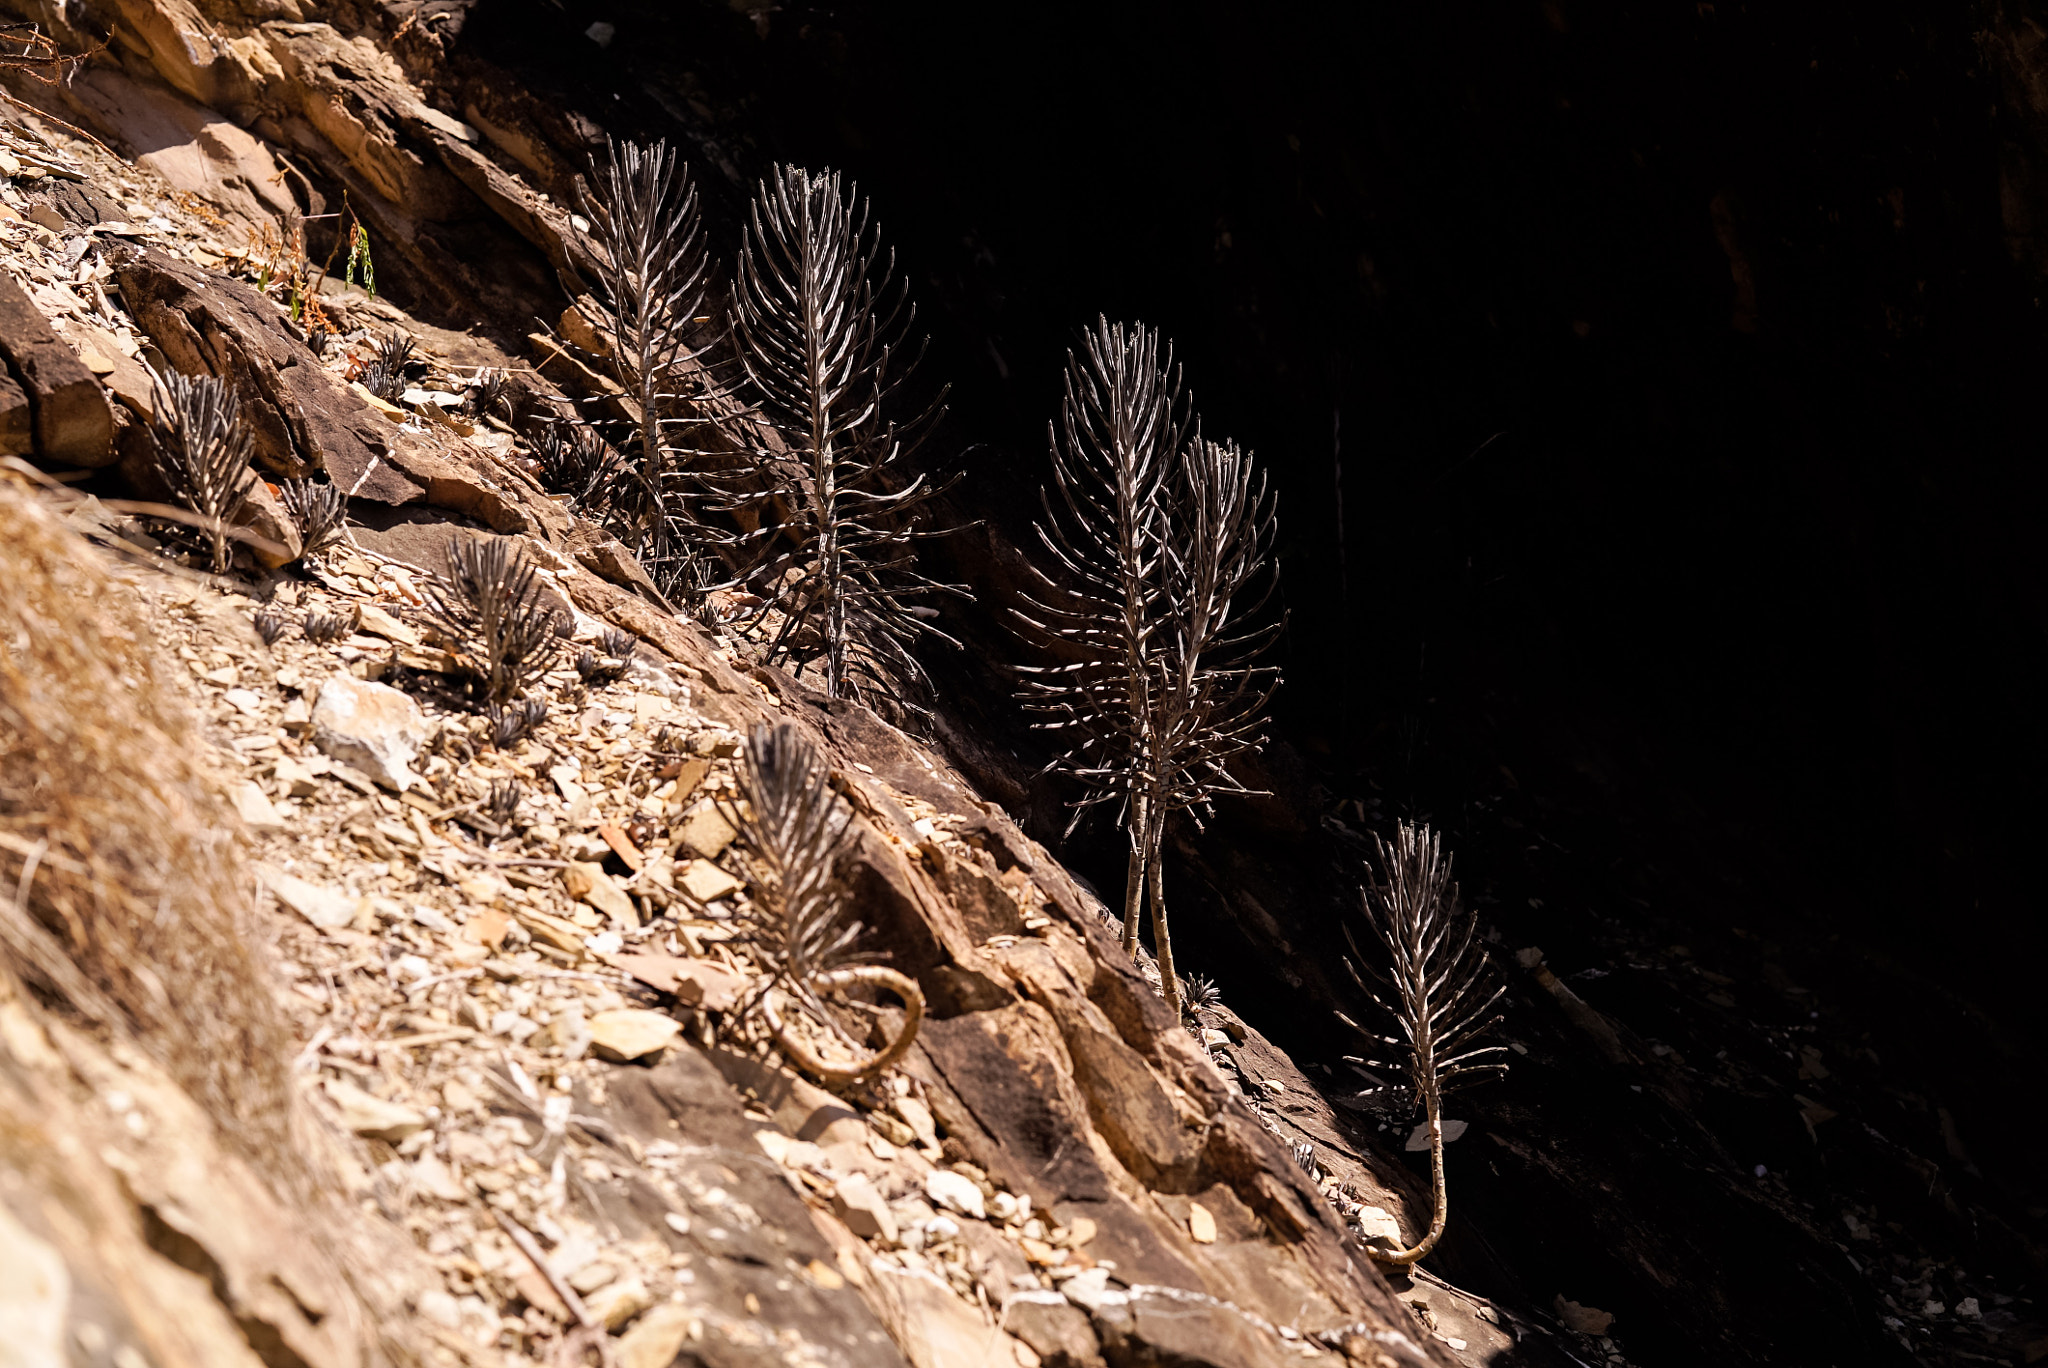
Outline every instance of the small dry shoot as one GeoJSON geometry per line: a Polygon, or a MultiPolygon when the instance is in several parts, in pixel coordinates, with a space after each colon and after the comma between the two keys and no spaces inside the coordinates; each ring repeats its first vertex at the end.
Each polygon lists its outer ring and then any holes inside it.
{"type": "Polygon", "coordinates": [[[754,726],[745,749],[742,776],[746,806],[726,810],[752,860],[751,936],[771,975],[756,999],[764,1022],[785,1056],[820,1078],[848,1081],[871,1075],[900,1059],[915,1039],[924,1011],[924,997],[916,981],[896,970],[870,963],[854,948],[865,927],[852,919],[838,875],[839,858],[851,845],[851,813],[829,784],[829,768],[793,725],[754,726]],[[866,1057],[827,1008],[823,994],[863,985],[895,992],[906,1003],[906,1018],[894,1038],[882,1049],[866,1057]],[[849,1063],[827,1062],[781,1018],[785,997],[816,1032],[832,1037],[858,1056],[849,1063]]]}
{"type": "Polygon", "coordinates": [[[426,585],[426,618],[461,660],[484,704],[503,708],[546,673],[560,644],[556,631],[557,613],[542,591],[534,568],[506,538],[452,538],[448,547],[449,578],[426,585]]]}
{"type": "Polygon", "coordinates": [[[174,372],[155,376],[154,421],[158,469],[175,498],[202,518],[211,556],[211,568],[217,575],[228,567],[231,537],[230,526],[249,498],[257,478],[249,466],[250,434],[240,425],[239,398],[231,386],[211,376],[188,377],[174,372]]]}
{"type": "Polygon", "coordinates": [[[1401,1028],[1400,1038],[1370,1032],[1340,1013],[1338,1018],[1375,1042],[1406,1048],[1410,1081],[1430,1129],[1434,1204],[1432,1223],[1426,1235],[1411,1249],[1368,1250],[1377,1262],[1405,1265],[1419,1261],[1435,1247],[1447,1220],[1442,1104],[1445,1091],[1505,1073],[1504,1048],[1474,1046],[1478,1038],[1502,1019],[1492,1008],[1505,991],[1476,939],[1476,916],[1461,907],[1449,860],[1435,831],[1403,822],[1392,845],[1378,839],[1380,869],[1362,895],[1368,923],[1384,952],[1385,968],[1363,952],[1351,924],[1343,927],[1353,955],[1344,961],[1355,983],[1401,1028]]]}

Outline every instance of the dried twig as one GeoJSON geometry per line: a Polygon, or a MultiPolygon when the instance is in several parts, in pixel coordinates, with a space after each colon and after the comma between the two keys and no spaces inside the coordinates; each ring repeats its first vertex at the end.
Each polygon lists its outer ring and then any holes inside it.
{"type": "Polygon", "coordinates": [[[1504,991],[1475,935],[1476,916],[1461,907],[1449,859],[1435,831],[1403,822],[1392,845],[1377,839],[1382,874],[1376,874],[1362,897],[1368,921],[1389,962],[1384,970],[1363,954],[1351,924],[1343,928],[1353,954],[1344,961],[1353,981],[1399,1026],[1405,1039],[1369,1032],[1341,1012],[1338,1019],[1376,1042],[1407,1047],[1409,1077],[1430,1129],[1434,1205],[1430,1229],[1414,1247],[1388,1251],[1369,1247],[1370,1256],[1381,1263],[1409,1265],[1428,1255],[1440,1238],[1447,1218],[1441,1095],[1453,1088],[1505,1073],[1502,1047],[1474,1047],[1477,1038],[1502,1019],[1492,1008],[1504,991]]]}

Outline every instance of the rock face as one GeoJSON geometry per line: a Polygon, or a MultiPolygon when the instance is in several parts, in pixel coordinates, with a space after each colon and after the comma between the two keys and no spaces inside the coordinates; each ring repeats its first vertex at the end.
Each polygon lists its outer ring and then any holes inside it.
{"type": "Polygon", "coordinates": [[[84,362],[54,332],[42,314],[11,279],[0,277],[0,353],[12,373],[8,390],[0,390],[0,432],[14,431],[7,444],[20,448],[20,404],[11,402],[13,390],[21,391],[28,404],[33,449],[48,463],[86,467],[102,466],[114,460],[112,414],[103,388],[84,362]]]}
{"type": "MultiPolygon", "coordinates": [[[[903,1065],[862,1093],[830,1094],[729,1033],[758,982],[723,956],[721,916],[683,917],[746,894],[728,823],[712,807],[648,813],[669,826],[673,935],[705,943],[617,956],[649,885],[589,863],[607,852],[586,846],[556,886],[553,860],[500,860],[447,823],[452,807],[417,792],[427,716],[399,689],[336,673],[291,702],[335,767],[281,754],[268,727],[237,751],[280,802],[242,805],[258,836],[325,859],[335,830],[411,881],[402,897],[353,898],[328,874],[265,872],[304,951],[350,956],[284,993],[323,1008],[298,1042],[326,1077],[309,1105],[338,1131],[353,1205],[393,1213],[475,1201],[479,1212],[575,1210],[678,1258],[689,1300],[649,1306],[648,1282],[577,1254],[568,1235],[484,1267],[482,1234],[431,1274],[418,1269],[403,1225],[391,1273],[422,1322],[467,1324],[458,1298],[512,1286],[535,1324],[627,1329],[619,1350],[630,1362],[914,1364],[1011,1363],[1266,1365],[1335,1355],[1359,1326],[1396,1363],[1446,1361],[1348,1241],[1330,1205],[1103,930],[1100,904],[947,763],[861,709],[821,700],[773,669],[740,674],[697,624],[651,605],[617,545],[589,536],[504,455],[421,420],[399,427],[321,365],[270,297],[156,246],[110,251],[111,289],[172,368],[234,383],[267,475],[330,477],[357,505],[447,510],[524,543],[580,613],[638,635],[668,697],[688,698],[703,760],[731,761],[737,734],[763,719],[790,719],[821,749],[858,816],[858,842],[842,870],[874,944],[923,989],[930,1014],[903,1065]],[[502,1050],[603,1072],[542,1078],[512,1062],[432,1103],[403,1095],[420,1052],[477,1040],[477,1060],[502,1050]],[[536,984],[598,980],[620,994],[631,1006],[540,1016],[536,984]],[[293,824],[339,782],[350,806],[318,834],[293,824]],[[501,998],[429,1008],[431,991],[474,983],[501,998]],[[565,888],[614,922],[600,935],[589,909],[542,905],[565,888]],[[375,988],[392,1008],[361,1017],[351,995],[375,988]],[[428,889],[460,891],[461,906],[411,906],[428,889]]],[[[254,12],[219,0],[122,0],[113,37],[124,67],[48,97],[132,146],[162,133],[161,170],[240,217],[268,212],[274,149],[345,191],[418,308],[525,319],[585,257],[563,209],[596,129],[505,92],[488,67],[441,62],[446,6],[346,34],[289,3],[254,12]]],[[[390,1360],[336,1271],[291,1248],[284,1205],[215,1157],[190,1117],[180,1165],[104,1183],[109,1212],[140,1192],[189,1279],[156,1308],[197,1301],[211,1340],[163,1362],[295,1362],[339,1368],[390,1360]]],[[[40,379],[87,394],[56,360],[16,370],[38,452],[96,452],[88,436],[45,440],[40,379]]],[[[555,768],[565,810],[626,822],[615,777],[555,768]]],[[[497,1344],[506,1324],[489,1308],[484,1335],[442,1345],[465,1358],[497,1344]]],[[[27,5],[60,38],[84,37],[62,9],[27,5]]],[[[392,520],[427,540],[446,542],[442,522],[392,520]]],[[[102,411],[106,393],[66,348],[102,411]]],[[[147,435],[124,419],[123,457],[147,435]]],[[[75,1282],[90,1263],[63,1251],[75,1282]]]]}

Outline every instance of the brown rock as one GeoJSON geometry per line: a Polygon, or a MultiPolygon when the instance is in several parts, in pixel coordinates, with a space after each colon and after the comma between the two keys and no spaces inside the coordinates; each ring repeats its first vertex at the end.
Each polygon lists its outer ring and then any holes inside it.
{"type": "Polygon", "coordinates": [[[104,389],[83,361],[52,329],[48,321],[11,278],[0,276],[0,351],[29,402],[35,451],[43,462],[53,465],[96,467],[113,463],[113,420],[104,389]]]}
{"type": "Polygon", "coordinates": [[[1002,1326],[1038,1354],[1044,1368],[1099,1368],[1104,1362],[1100,1352],[1100,1344],[1087,1313],[1056,1292],[1026,1290],[1013,1294],[1008,1300],[1002,1326]]]}
{"type": "Polygon", "coordinates": [[[638,913],[630,898],[600,865],[573,861],[563,872],[564,886],[571,897],[578,898],[606,916],[620,929],[636,929],[640,924],[638,913]]]}
{"type": "MultiPolygon", "coordinates": [[[[301,340],[291,334],[276,307],[246,284],[216,275],[150,247],[127,247],[113,255],[115,278],[137,323],[179,372],[215,374],[235,385],[252,439],[255,462],[275,477],[293,478],[328,468],[340,479],[359,476],[390,451],[387,426],[349,393],[344,383],[321,368],[301,340]]],[[[396,504],[420,497],[420,487],[384,464],[350,494],[396,504]]]]}
{"type": "Polygon", "coordinates": [[[0,455],[29,455],[33,450],[33,416],[27,393],[7,374],[0,372],[0,455]]]}

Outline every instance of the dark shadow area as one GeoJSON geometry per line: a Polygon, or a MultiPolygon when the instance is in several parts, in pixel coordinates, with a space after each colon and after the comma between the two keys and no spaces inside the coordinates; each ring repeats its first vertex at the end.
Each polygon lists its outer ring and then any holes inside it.
{"type": "MultiPolygon", "coordinates": [[[[2039,387],[2045,355],[2030,168],[2048,149],[2013,59],[2032,20],[2026,6],[1535,3],[783,8],[506,1],[479,5],[462,41],[625,134],[680,136],[706,175],[708,219],[726,243],[751,178],[778,157],[843,167],[870,192],[933,338],[928,372],[955,385],[946,441],[970,471],[958,500],[997,532],[958,551],[988,605],[1006,593],[997,543],[1026,544],[1065,350],[1096,312],[1158,324],[1172,337],[1207,427],[1254,448],[1279,484],[1289,631],[1268,803],[1235,803],[1169,857],[1180,959],[1305,1060],[1341,1055],[1333,936],[1360,852],[1344,835],[1423,817],[1445,828],[1504,955],[1530,944],[1641,1048],[1626,1067],[1590,1056],[1547,994],[1518,974],[1510,1028],[1533,1052],[1514,1080],[1473,1098],[1469,1188],[1446,1263],[1545,1308],[1558,1292],[1607,1305],[1653,1361],[1848,1362],[1896,1349],[1882,1299],[1920,1286],[1847,1237],[1844,1210],[2013,1290],[2041,1274],[2038,1139],[2013,1116],[2041,1080],[2043,901],[2031,864],[2048,820],[2039,387]],[[1550,1285],[1554,1267],[1578,1262],[1592,1290],[1550,1285]],[[1481,1125],[1514,1140],[1540,1161],[1475,1138],[1481,1125]]],[[[1013,648],[982,613],[965,657],[936,662],[986,788],[1048,841],[1065,825],[991,662],[1013,648]]],[[[1118,836],[1081,834],[1065,853],[1112,897],[1122,875],[1118,836]]]]}

